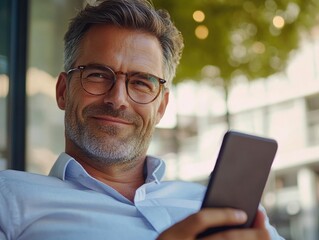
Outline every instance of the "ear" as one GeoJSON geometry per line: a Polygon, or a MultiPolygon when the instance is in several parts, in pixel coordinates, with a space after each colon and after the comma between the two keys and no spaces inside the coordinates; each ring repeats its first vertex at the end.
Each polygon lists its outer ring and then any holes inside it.
{"type": "Polygon", "coordinates": [[[167,89],[166,88],[162,98],[158,111],[157,110],[156,124],[158,124],[162,118],[165,112],[169,99],[169,90],[167,89]]]}
{"type": "Polygon", "coordinates": [[[66,102],[66,97],[67,79],[67,75],[65,72],[61,72],[59,75],[58,80],[56,86],[56,99],[58,107],[62,110],[65,110],[66,102]]]}

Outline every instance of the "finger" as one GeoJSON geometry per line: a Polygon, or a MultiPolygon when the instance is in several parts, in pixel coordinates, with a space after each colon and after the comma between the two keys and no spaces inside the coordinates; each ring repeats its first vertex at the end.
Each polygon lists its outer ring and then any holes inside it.
{"type": "Polygon", "coordinates": [[[227,225],[237,225],[243,223],[247,220],[247,216],[243,211],[232,209],[227,208],[221,209],[214,209],[206,208],[197,213],[190,216],[189,221],[196,224],[191,224],[190,231],[198,233],[203,231],[210,227],[215,227],[227,225]]]}
{"type": "Polygon", "coordinates": [[[221,240],[219,239],[228,240],[270,240],[270,236],[268,231],[265,229],[254,229],[250,228],[248,229],[238,229],[221,232],[201,239],[202,240],[221,240]]]}
{"type": "Polygon", "coordinates": [[[214,227],[226,225],[235,225],[243,223],[247,220],[247,215],[243,211],[232,209],[211,209],[207,208],[202,210],[197,213],[191,215],[182,221],[176,224],[162,233],[158,239],[194,239],[196,235],[210,227],[214,227]]]}
{"type": "Polygon", "coordinates": [[[260,210],[258,210],[256,216],[256,217],[253,224],[253,228],[265,228],[265,217],[264,213],[260,210]]]}

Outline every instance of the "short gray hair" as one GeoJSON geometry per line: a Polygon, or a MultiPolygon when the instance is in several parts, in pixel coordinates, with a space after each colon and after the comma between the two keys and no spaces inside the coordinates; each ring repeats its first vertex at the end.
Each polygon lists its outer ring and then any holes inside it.
{"type": "Polygon", "coordinates": [[[72,68],[79,54],[81,41],[86,33],[93,24],[109,24],[120,27],[131,29],[141,30],[151,34],[157,38],[162,48],[163,58],[163,73],[164,77],[170,85],[175,75],[176,69],[179,63],[184,45],[183,42],[183,38],[180,32],[175,26],[172,21],[169,14],[166,10],[156,10],[151,3],[146,0],[102,0],[93,5],[88,5],[75,16],[70,23],[69,28],[64,37],[65,44],[64,55],[64,69],[67,71],[72,68]]]}

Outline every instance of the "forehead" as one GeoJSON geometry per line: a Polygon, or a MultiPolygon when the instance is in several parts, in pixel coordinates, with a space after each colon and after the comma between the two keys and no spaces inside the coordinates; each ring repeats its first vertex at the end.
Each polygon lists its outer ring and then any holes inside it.
{"type": "Polygon", "coordinates": [[[127,71],[130,70],[147,71],[151,70],[156,71],[157,74],[162,73],[162,68],[163,58],[162,49],[157,38],[149,33],[137,30],[134,30],[101,24],[96,24],[91,27],[82,39],[80,53],[77,62],[82,64],[97,63],[107,65],[117,70],[127,71]]]}

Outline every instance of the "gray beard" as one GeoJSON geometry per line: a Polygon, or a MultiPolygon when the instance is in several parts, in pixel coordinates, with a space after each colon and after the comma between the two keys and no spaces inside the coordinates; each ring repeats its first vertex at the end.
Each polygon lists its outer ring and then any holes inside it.
{"type": "Polygon", "coordinates": [[[120,129],[113,126],[100,126],[97,130],[104,133],[103,137],[95,135],[86,122],[81,122],[77,117],[75,109],[71,105],[67,105],[65,112],[65,136],[82,151],[82,153],[93,161],[100,165],[111,165],[132,163],[141,156],[145,155],[150,143],[155,128],[155,124],[150,124],[148,128],[138,131],[138,126],[141,126],[142,122],[139,116],[122,111],[113,109],[111,105],[105,105],[101,106],[97,105],[90,105],[83,109],[83,116],[85,120],[87,116],[96,114],[99,115],[108,115],[122,118],[134,123],[136,131],[134,131],[129,135],[120,137],[120,129]]]}
{"type": "MultiPolygon", "coordinates": [[[[105,133],[104,137],[97,137],[89,128],[87,124],[80,122],[76,116],[70,116],[71,111],[66,110],[65,119],[65,131],[66,137],[72,141],[83,153],[98,165],[112,165],[133,164],[134,160],[145,154],[149,146],[154,128],[141,134],[137,132],[134,132],[124,138],[117,137],[119,132],[118,127],[106,126],[102,126],[99,130],[105,133]]],[[[85,110],[84,108],[84,112],[91,112],[96,111],[97,107],[90,107],[93,109],[85,110]]],[[[116,110],[107,110],[103,107],[104,110],[98,110],[99,111],[105,111],[105,115],[116,110]]],[[[136,119],[134,122],[138,122],[136,119]]],[[[113,112],[111,115],[114,116],[113,112]]]]}

